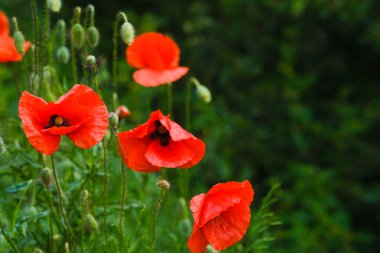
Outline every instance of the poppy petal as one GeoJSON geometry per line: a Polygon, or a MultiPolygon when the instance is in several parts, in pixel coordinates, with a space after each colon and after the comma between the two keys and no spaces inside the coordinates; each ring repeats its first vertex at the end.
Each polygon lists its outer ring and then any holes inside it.
{"type": "Polygon", "coordinates": [[[5,14],[4,12],[0,11],[0,37],[5,37],[9,35],[9,22],[8,18],[5,14]]]}
{"type": "Polygon", "coordinates": [[[223,212],[217,217],[211,220],[203,226],[203,231],[209,243],[217,250],[223,250],[229,247],[238,242],[242,239],[246,232],[249,226],[251,217],[249,205],[245,203],[239,203],[230,208],[223,212]]]}
{"type": "Polygon", "coordinates": [[[202,229],[197,227],[195,224],[194,224],[192,233],[189,238],[187,244],[188,242],[188,247],[190,251],[196,253],[200,253],[205,252],[206,248],[208,244],[207,238],[206,238],[202,229]]]}
{"type": "MultiPolygon", "coordinates": [[[[147,138],[136,138],[129,136],[131,135],[130,131],[128,132],[122,132],[118,133],[118,137],[120,141],[122,148],[124,156],[124,161],[127,166],[132,169],[136,171],[143,172],[158,172],[161,168],[153,165],[144,157],[145,153],[148,147],[151,142],[151,140],[147,138]]],[[[121,150],[119,150],[119,154],[121,155],[121,150]]]]}
{"type": "Polygon", "coordinates": [[[52,135],[65,135],[76,130],[79,126],[80,128],[81,123],[75,125],[67,127],[59,127],[53,126],[53,127],[42,130],[42,132],[52,135]]]}
{"type": "Polygon", "coordinates": [[[193,197],[190,201],[190,208],[193,214],[194,222],[199,225],[200,215],[201,217],[203,205],[206,198],[206,194],[202,193],[193,197]]]}
{"type": "Polygon", "coordinates": [[[45,155],[49,155],[53,153],[58,149],[60,141],[60,136],[56,136],[47,134],[42,132],[44,126],[42,120],[43,116],[39,113],[44,110],[44,109],[47,104],[44,100],[29,93],[24,91],[20,99],[18,109],[22,124],[23,129],[29,141],[34,148],[45,155]]]}
{"type": "Polygon", "coordinates": [[[184,169],[192,167],[200,162],[203,158],[205,154],[205,146],[204,142],[198,139],[194,140],[190,140],[184,141],[183,142],[188,148],[192,150],[193,156],[193,157],[190,161],[179,167],[184,169]]]}
{"type": "Polygon", "coordinates": [[[193,152],[185,145],[181,142],[174,142],[170,140],[168,146],[162,146],[160,141],[161,140],[157,139],[151,143],[146,151],[145,156],[148,161],[155,166],[160,167],[172,168],[176,168],[181,166],[189,161],[193,158],[193,152]]]}
{"type": "Polygon", "coordinates": [[[2,47],[1,44],[2,46],[1,40],[2,40],[0,37],[0,62],[9,62],[12,57],[12,52],[6,48],[2,47]]]}
{"type": "Polygon", "coordinates": [[[90,88],[84,85],[78,84],[73,86],[71,90],[59,99],[56,104],[68,118],[73,119],[73,124],[81,122],[80,127],[73,131],[68,133],[67,136],[73,141],[75,145],[81,148],[89,148],[95,145],[102,140],[108,128],[108,112],[106,107],[99,95],[90,88]]]}
{"type": "Polygon", "coordinates": [[[164,84],[176,81],[186,74],[188,72],[189,68],[185,67],[176,67],[176,68],[165,70],[154,70],[149,68],[145,68],[137,70],[134,72],[133,77],[136,83],[138,83],[143,86],[148,87],[155,87],[164,84]]]}

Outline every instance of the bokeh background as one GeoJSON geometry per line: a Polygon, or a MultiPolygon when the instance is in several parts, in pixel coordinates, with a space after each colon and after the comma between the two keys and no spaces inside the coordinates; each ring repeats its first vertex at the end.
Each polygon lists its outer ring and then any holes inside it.
{"type": "MultiPolygon", "coordinates": [[[[207,105],[198,100],[192,104],[192,128],[207,144],[207,154],[197,171],[191,171],[191,196],[218,182],[249,179],[255,188],[255,203],[259,203],[273,183],[280,182],[282,186],[274,211],[284,225],[273,228],[274,240],[267,252],[357,252],[376,253],[380,247],[380,29],[380,2],[376,0],[186,0],[92,1],[63,0],[64,8],[60,15],[52,16],[53,20],[63,17],[71,17],[73,6],[91,3],[96,7],[96,23],[102,35],[98,50],[109,63],[112,53],[112,27],[118,10],[124,10],[137,32],[158,31],[172,36],[181,48],[181,64],[191,68],[189,76],[195,76],[212,91],[213,102],[207,105]]],[[[23,0],[1,0],[0,7],[10,16],[17,16],[27,36],[31,34],[29,1],[23,0]]],[[[14,93],[14,86],[2,82],[10,74],[0,65],[0,85],[3,98],[0,102],[0,119],[4,120],[8,114],[17,115],[17,102],[6,98],[14,93]]],[[[119,85],[120,99],[133,111],[139,107],[137,99],[127,98],[135,84],[131,84],[131,69],[120,59],[120,84],[129,82],[128,86],[119,85]]],[[[183,122],[184,107],[179,106],[183,96],[186,79],[175,84],[176,119],[183,122]]],[[[143,117],[136,116],[139,123],[143,122],[143,117]]],[[[126,49],[120,43],[120,52],[126,49]]]]}

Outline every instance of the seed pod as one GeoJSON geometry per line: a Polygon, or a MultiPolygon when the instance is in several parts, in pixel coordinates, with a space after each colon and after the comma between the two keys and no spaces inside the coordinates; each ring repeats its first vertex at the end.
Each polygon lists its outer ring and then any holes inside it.
{"type": "Polygon", "coordinates": [[[24,55],[25,41],[24,35],[20,31],[16,31],[13,36],[14,40],[14,43],[18,53],[22,55],[24,55]]]}
{"type": "Polygon", "coordinates": [[[121,38],[125,44],[130,45],[131,45],[134,40],[135,36],[135,32],[133,27],[132,24],[127,21],[123,23],[120,30],[120,34],[121,38]]]}
{"type": "Polygon", "coordinates": [[[45,167],[45,168],[41,170],[40,174],[40,178],[41,182],[45,187],[49,187],[51,185],[52,181],[52,174],[51,170],[47,167],[45,167]]]}
{"type": "Polygon", "coordinates": [[[49,9],[53,12],[59,12],[62,6],[62,4],[61,0],[48,0],[47,3],[49,9]]]}
{"type": "Polygon", "coordinates": [[[96,232],[99,230],[99,226],[97,221],[93,215],[89,213],[88,213],[85,218],[85,223],[87,233],[96,232]]]}
{"type": "Polygon", "coordinates": [[[71,42],[73,43],[74,47],[78,49],[82,48],[85,42],[85,34],[83,26],[79,23],[75,23],[71,28],[71,42]]]}
{"type": "Polygon", "coordinates": [[[100,36],[99,33],[98,29],[94,26],[91,26],[87,31],[87,40],[90,47],[94,48],[98,45],[100,36]]]}
{"type": "Polygon", "coordinates": [[[68,48],[64,46],[63,46],[58,49],[56,54],[59,61],[60,62],[64,64],[67,64],[70,58],[70,53],[68,48]]]}

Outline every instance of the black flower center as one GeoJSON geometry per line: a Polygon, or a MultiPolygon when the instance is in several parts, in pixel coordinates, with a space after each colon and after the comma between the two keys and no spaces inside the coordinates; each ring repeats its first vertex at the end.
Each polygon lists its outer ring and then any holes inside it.
{"type": "Polygon", "coordinates": [[[170,135],[169,132],[165,126],[161,124],[162,123],[158,120],[156,120],[155,123],[155,130],[148,136],[153,140],[159,138],[160,140],[161,146],[168,146],[169,144],[170,135]]]}
{"type": "Polygon", "coordinates": [[[47,126],[43,127],[46,129],[56,126],[57,127],[69,127],[70,125],[69,121],[66,119],[56,114],[52,114],[54,115],[51,115],[47,126]]]}

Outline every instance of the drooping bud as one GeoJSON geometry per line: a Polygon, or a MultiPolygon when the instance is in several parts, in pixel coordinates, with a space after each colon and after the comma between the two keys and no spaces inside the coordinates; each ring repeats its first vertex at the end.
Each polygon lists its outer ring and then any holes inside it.
{"type": "Polygon", "coordinates": [[[121,38],[125,44],[130,45],[131,45],[134,40],[135,36],[135,32],[133,27],[132,24],[127,21],[123,23],[120,30],[120,34],[121,38]]]}
{"type": "Polygon", "coordinates": [[[120,120],[130,115],[131,114],[129,110],[126,106],[119,106],[115,111],[115,112],[120,120]]]}
{"type": "Polygon", "coordinates": [[[20,31],[16,31],[13,36],[14,40],[14,43],[18,53],[22,55],[24,55],[25,41],[24,35],[20,31]]]}
{"type": "Polygon", "coordinates": [[[6,146],[3,140],[4,139],[0,137],[0,154],[1,156],[4,152],[5,154],[6,148],[6,146]]]}
{"type": "Polygon", "coordinates": [[[203,85],[199,84],[201,85],[197,85],[196,88],[197,95],[206,103],[210,103],[212,99],[211,93],[207,87],[203,85]]]}
{"type": "Polygon", "coordinates": [[[60,62],[64,64],[67,64],[70,58],[70,53],[68,48],[64,46],[63,46],[58,49],[56,54],[59,61],[60,62]]]}
{"type": "Polygon", "coordinates": [[[166,190],[169,190],[170,188],[170,183],[166,180],[162,179],[160,180],[156,183],[156,187],[157,186],[166,190]]]}
{"type": "Polygon", "coordinates": [[[85,224],[86,230],[88,233],[93,232],[97,232],[99,230],[99,226],[97,221],[93,215],[89,213],[88,213],[85,218],[85,224]]]}
{"type": "Polygon", "coordinates": [[[90,47],[94,48],[98,45],[100,36],[99,33],[98,29],[94,26],[92,26],[88,28],[87,33],[87,40],[90,47]]]}
{"type": "Polygon", "coordinates": [[[49,9],[53,12],[59,12],[62,6],[62,4],[61,0],[48,0],[47,3],[49,9]]]}
{"type": "Polygon", "coordinates": [[[110,125],[115,128],[117,128],[118,123],[119,119],[118,115],[114,112],[112,112],[108,114],[109,120],[110,125]]]}
{"type": "Polygon", "coordinates": [[[52,174],[51,170],[47,167],[46,167],[40,171],[40,178],[41,182],[45,187],[49,187],[51,185],[52,181],[52,174]]]}
{"type": "Polygon", "coordinates": [[[85,34],[83,26],[79,23],[75,23],[71,28],[71,42],[73,43],[74,47],[78,49],[82,48],[85,42],[85,34]]]}

